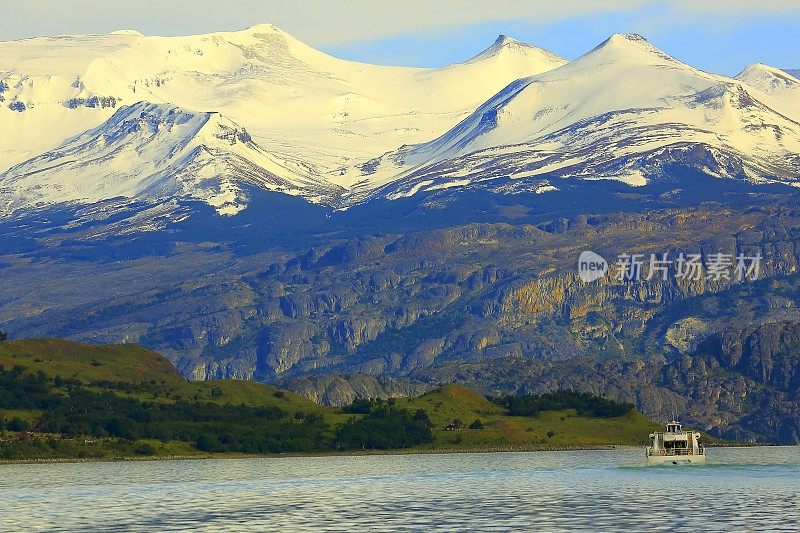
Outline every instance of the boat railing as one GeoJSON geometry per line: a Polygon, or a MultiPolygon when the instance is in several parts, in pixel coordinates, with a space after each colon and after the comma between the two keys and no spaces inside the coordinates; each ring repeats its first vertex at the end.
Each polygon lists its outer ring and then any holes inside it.
{"type": "Polygon", "coordinates": [[[653,449],[652,447],[648,447],[648,454],[653,456],[657,455],[666,456],[680,456],[703,455],[705,454],[705,450],[703,446],[700,446],[697,453],[695,454],[693,448],[684,448],[674,449],[676,448],[668,449],[664,448],[657,450],[653,449]]]}

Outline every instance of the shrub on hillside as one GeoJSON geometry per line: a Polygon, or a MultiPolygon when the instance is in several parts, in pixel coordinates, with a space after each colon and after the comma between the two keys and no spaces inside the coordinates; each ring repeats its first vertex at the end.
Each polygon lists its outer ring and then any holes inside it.
{"type": "MultiPolygon", "coordinates": [[[[342,449],[381,449],[404,448],[433,441],[432,427],[427,413],[421,410],[414,412],[407,409],[395,407],[391,402],[375,401],[370,403],[370,412],[362,417],[353,417],[341,426],[337,431],[334,441],[337,448],[342,449]]],[[[363,410],[365,403],[359,403],[358,409],[363,410]]]]}
{"type": "Polygon", "coordinates": [[[580,416],[599,418],[610,418],[623,416],[634,410],[634,406],[629,403],[617,402],[603,397],[588,393],[580,393],[572,391],[558,391],[541,395],[507,396],[495,401],[506,408],[510,416],[535,416],[544,411],[559,411],[569,409],[575,409],[580,416]]]}

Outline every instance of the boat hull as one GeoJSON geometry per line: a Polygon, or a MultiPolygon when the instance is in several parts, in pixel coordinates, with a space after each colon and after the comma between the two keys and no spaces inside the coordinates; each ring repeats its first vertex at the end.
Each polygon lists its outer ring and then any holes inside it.
{"type": "Polygon", "coordinates": [[[675,455],[671,456],[667,455],[646,455],[648,465],[679,465],[698,464],[702,464],[706,462],[706,456],[697,454],[699,455],[675,455]]]}

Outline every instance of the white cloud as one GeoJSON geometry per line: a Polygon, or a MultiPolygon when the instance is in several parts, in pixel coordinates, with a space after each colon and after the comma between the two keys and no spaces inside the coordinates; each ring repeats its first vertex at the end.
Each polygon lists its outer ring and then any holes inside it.
{"type": "Polygon", "coordinates": [[[671,3],[672,9],[679,11],[687,11],[711,13],[725,15],[733,15],[756,14],[762,13],[767,14],[771,14],[782,12],[800,11],[800,3],[796,0],[712,0],[708,1],[700,0],[679,0],[671,3]]]}
{"type": "Polygon", "coordinates": [[[409,0],[402,1],[360,0],[341,1],[325,0],[169,0],[139,0],[135,3],[128,0],[39,0],[35,2],[19,2],[15,0],[0,0],[0,41],[30,36],[71,33],[102,33],[123,28],[137,29],[147,34],[175,35],[237,29],[264,22],[273,23],[312,45],[327,46],[491,22],[512,22],[543,23],[601,12],[629,11],[641,8],[667,9],[671,12],[713,13],[723,16],[751,13],[769,13],[800,10],[798,0],[729,0],[723,1],[677,0],[667,3],[654,0],[570,0],[548,1],[514,0],[409,0]]]}

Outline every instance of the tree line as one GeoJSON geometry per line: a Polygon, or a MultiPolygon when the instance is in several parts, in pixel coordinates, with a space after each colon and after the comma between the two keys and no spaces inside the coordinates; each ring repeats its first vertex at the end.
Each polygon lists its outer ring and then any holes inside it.
{"type": "Polygon", "coordinates": [[[581,416],[599,418],[613,418],[626,415],[632,412],[636,408],[632,403],[619,402],[589,393],[562,390],[538,395],[510,395],[498,398],[492,398],[493,402],[505,407],[510,416],[524,416],[531,417],[538,416],[541,412],[573,409],[581,416]]]}
{"type": "Polygon", "coordinates": [[[41,411],[41,415],[30,422],[14,416],[9,420],[0,419],[0,428],[16,432],[27,431],[73,438],[81,436],[116,439],[131,442],[143,439],[187,442],[200,451],[213,452],[266,453],[299,452],[372,448],[377,449],[401,448],[432,441],[430,422],[425,411],[413,412],[384,403],[378,403],[336,428],[331,427],[323,415],[317,412],[290,412],[277,406],[226,405],[195,400],[156,402],[121,396],[111,391],[95,391],[69,380],[58,378],[50,379],[44,372],[28,373],[20,366],[7,370],[0,365],[0,409],[41,411]]]}

